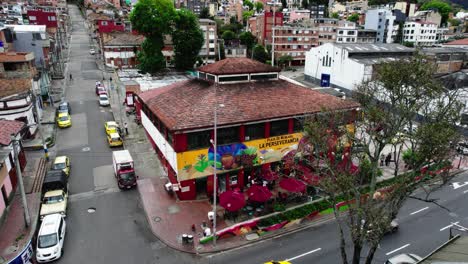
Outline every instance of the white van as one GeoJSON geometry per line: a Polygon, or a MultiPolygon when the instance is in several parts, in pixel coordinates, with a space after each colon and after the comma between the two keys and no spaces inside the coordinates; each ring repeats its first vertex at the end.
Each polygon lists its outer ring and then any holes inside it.
{"type": "Polygon", "coordinates": [[[63,247],[65,235],[66,226],[66,222],[61,214],[51,214],[45,216],[43,220],[38,234],[36,256],[37,262],[41,263],[48,262],[59,259],[63,253],[63,247]]]}

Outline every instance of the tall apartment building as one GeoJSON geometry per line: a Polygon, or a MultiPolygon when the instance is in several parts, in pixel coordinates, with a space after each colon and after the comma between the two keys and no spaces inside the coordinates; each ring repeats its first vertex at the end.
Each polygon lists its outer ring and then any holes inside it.
{"type": "Polygon", "coordinates": [[[318,29],[314,24],[309,21],[304,21],[301,23],[294,23],[281,26],[273,28],[275,29],[274,47],[275,57],[276,61],[282,56],[288,55],[292,57],[292,65],[303,65],[305,62],[305,53],[313,47],[319,46],[318,29]]]}
{"type": "Polygon", "coordinates": [[[283,26],[284,16],[282,12],[275,12],[275,21],[273,18],[273,12],[265,12],[249,19],[248,24],[249,31],[257,38],[257,42],[262,45],[272,44],[272,30],[273,24],[276,26],[283,26]]]}
{"type": "Polygon", "coordinates": [[[336,36],[336,43],[356,43],[357,41],[358,31],[355,23],[347,21],[340,21],[339,26],[337,29],[336,36]]]}
{"type": "Polygon", "coordinates": [[[321,45],[327,43],[331,43],[336,41],[336,32],[339,25],[339,21],[338,19],[326,18],[320,18],[318,19],[314,19],[313,21],[318,30],[318,37],[319,45],[321,45]]]}
{"type": "Polygon", "coordinates": [[[204,64],[214,63],[216,59],[217,54],[217,26],[215,21],[208,19],[199,19],[200,28],[203,32],[205,42],[204,43],[198,55],[203,59],[204,64]]]}
{"type": "Polygon", "coordinates": [[[395,23],[396,17],[391,10],[385,9],[374,9],[370,10],[367,10],[366,15],[365,25],[365,29],[371,29],[377,31],[377,35],[376,42],[379,43],[392,43],[394,42],[398,32],[398,24],[395,23]]]}
{"type": "Polygon", "coordinates": [[[403,41],[413,43],[418,46],[429,46],[433,44],[437,41],[437,36],[438,28],[435,23],[416,21],[412,21],[404,23],[403,34],[403,41]]]}

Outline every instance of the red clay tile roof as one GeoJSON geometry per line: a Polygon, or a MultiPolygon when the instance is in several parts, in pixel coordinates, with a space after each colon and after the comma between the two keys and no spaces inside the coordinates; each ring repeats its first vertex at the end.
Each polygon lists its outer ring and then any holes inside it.
{"type": "Polygon", "coordinates": [[[31,88],[31,79],[8,79],[0,78],[0,98],[2,98],[13,95],[18,94],[22,94],[28,92],[31,88]]]}
{"type": "Polygon", "coordinates": [[[10,145],[11,141],[10,136],[11,138],[11,134],[15,134],[19,132],[23,127],[25,125],[23,122],[17,121],[4,120],[0,120],[0,145],[6,146],[10,145]]]}
{"type": "Polygon", "coordinates": [[[220,61],[200,67],[197,71],[209,73],[216,75],[231,74],[253,73],[268,72],[278,72],[282,71],[279,68],[253,60],[248,58],[227,58],[220,61]]]}
{"type": "MultiPolygon", "coordinates": [[[[320,112],[325,108],[329,110],[349,109],[359,107],[358,103],[348,100],[343,100],[336,97],[296,85],[283,80],[274,81],[228,84],[218,85],[216,95],[218,104],[224,104],[224,107],[218,108],[218,125],[232,124],[286,117],[320,112]]],[[[194,79],[176,83],[138,94],[141,99],[170,130],[174,131],[209,127],[213,126],[214,109],[215,101],[214,85],[201,80],[194,79]]]]}
{"type": "Polygon", "coordinates": [[[110,33],[111,38],[104,42],[104,45],[109,46],[126,46],[124,45],[133,46],[140,46],[144,40],[146,38],[142,35],[137,35],[127,32],[120,32],[118,33],[110,33]]]}
{"type": "Polygon", "coordinates": [[[32,61],[34,58],[34,54],[31,52],[1,52],[0,55],[0,61],[1,63],[6,62],[21,62],[32,61]]]}
{"type": "Polygon", "coordinates": [[[442,44],[444,45],[467,45],[468,47],[468,38],[464,38],[464,39],[455,40],[447,43],[442,44]]]}

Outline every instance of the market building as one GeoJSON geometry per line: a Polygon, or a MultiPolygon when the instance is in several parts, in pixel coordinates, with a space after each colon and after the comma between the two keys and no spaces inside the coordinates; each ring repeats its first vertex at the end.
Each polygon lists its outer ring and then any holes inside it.
{"type": "Polygon", "coordinates": [[[200,67],[195,78],[137,94],[136,103],[137,113],[150,141],[167,172],[169,180],[180,200],[190,200],[210,196],[213,192],[213,174],[216,166],[218,193],[235,188],[243,189],[249,178],[267,168],[273,168],[292,150],[299,150],[298,145],[305,141],[303,131],[304,118],[321,113],[325,109],[329,111],[348,111],[352,114],[358,106],[356,102],[339,98],[293,84],[279,78],[280,69],[246,58],[228,58],[212,64],[200,67]],[[216,116],[217,150],[215,163],[213,140],[214,136],[215,112],[216,116]]]}

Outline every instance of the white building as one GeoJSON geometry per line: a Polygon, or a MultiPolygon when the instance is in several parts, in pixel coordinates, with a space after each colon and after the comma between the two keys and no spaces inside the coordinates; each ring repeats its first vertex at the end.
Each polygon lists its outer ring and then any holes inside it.
{"type": "Polygon", "coordinates": [[[374,64],[387,61],[393,61],[413,55],[414,49],[397,44],[354,44],[329,43],[313,48],[306,54],[306,60],[304,72],[306,80],[318,84],[323,87],[334,87],[341,88],[349,92],[355,90],[357,85],[368,79],[372,76],[374,64]]]}
{"type": "Polygon", "coordinates": [[[199,19],[200,27],[203,33],[204,39],[205,41],[200,50],[199,55],[202,59],[205,64],[213,63],[216,61],[217,49],[217,26],[215,21],[208,19],[199,19]]]}
{"type": "Polygon", "coordinates": [[[376,42],[379,43],[393,43],[398,32],[398,26],[395,22],[396,17],[391,10],[385,9],[373,9],[371,10],[367,10],[366,14],[365,25],[365,29],[371,29],[377,31],[377,35],[376,42]]]}
{"type": "Polygon", "coordinates": [[[434,44],[437,40],[437,36],[438,28],[436,24],[428,22],[416,21],[411,21],[404,24],[403,35],[403,41],[407,42],[414,43],[414,45],[423,46],[429,46],[434,44]]]}
{"type": "Polygon", "coordinates": [[[357,39],[358,31],[356,27],[356,24],[352,22],[346,21],[347,22],[341,24],[337,29],[337,33],[336,42],[339,43],[356,43],[357,39]]]}

